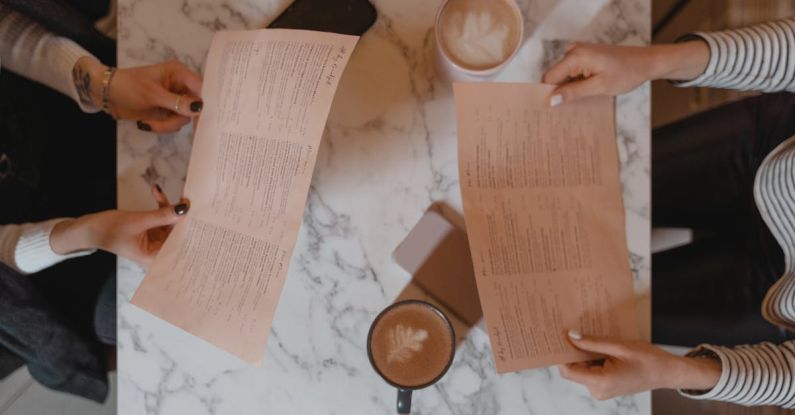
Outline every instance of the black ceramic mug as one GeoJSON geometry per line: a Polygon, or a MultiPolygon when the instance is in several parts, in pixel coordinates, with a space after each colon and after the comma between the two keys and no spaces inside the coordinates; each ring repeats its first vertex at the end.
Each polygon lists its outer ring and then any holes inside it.
{"type": "Polygon", "coordinates": [[[367,344],[368,357],[375,371],[388,383],[398,389],[397,400],[397,414],[410,414],[412,391],[430,386],[442,378],[449,368],[453,360],[455,352],[455,332],[449,320],[441,310],[429,303],[418,300],[408,300],[395,303],[385,309],[375,318],[368,333],[367,344]]]}

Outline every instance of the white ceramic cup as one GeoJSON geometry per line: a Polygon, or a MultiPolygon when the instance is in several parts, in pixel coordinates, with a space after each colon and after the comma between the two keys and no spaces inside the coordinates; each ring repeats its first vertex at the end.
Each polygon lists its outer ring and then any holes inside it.
{"type": "Polygon", "coordinates": [[[434,28],[434,37],[436,45],[435,50],[436,64],[441,79],[452,82],[455,81],[474,81],[485,80],[496,75],[502,69],[511,61],[521,47],[524,33],[524,28],[523,17],[520,9],[514,0],[483,0],[486,1],[504,1],[512,10],[518,26],[518,35],[516,43],[506,58],[495,65],[485,68],[469,68],[459,64],[457,61],[450,56],[443,45],[443,36],[442,19],[445,8],[448,4],[457,0],[444,0],[437,11],[434,28]]]}

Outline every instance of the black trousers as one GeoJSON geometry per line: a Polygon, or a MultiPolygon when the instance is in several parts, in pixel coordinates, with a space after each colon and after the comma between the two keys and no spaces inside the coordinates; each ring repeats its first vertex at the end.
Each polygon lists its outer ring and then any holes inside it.
{"type": "Polygon", "coordinates": [[[750,98],[711,110],[654,130],[652,137],[652,227],[686,227],[694,230],[694,243],[652,255],[652,335],[654,343],[693,346],[703,343],[734,345],[769,341],[778,342],[792,338],[791,334],[763,320],[760,309],[765,293],[784,271],[783,253],[761,218],[753,199],[753,184],[756,173],[764,159],[777,145],[795,134],[795,94],[777,93],[750,98]]]}

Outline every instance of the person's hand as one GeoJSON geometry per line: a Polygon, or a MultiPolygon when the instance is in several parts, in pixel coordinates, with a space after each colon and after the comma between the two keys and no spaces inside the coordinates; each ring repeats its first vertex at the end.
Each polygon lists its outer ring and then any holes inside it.
{"type": "MultiPolygon", "coordinates": [[[[200,97],[202,84],[201,77],[179,61],[173,60],[165,63],[147,66],[117,69],[110,82],[108,102],[110,111],[116,118],[137,120],[138,129],[164,133],[177,131],[201,111],[203,103],[200,97]]],[[[102,78],[106,67],[93,57],[83,56],[76,62],[73,72],[74,82],[82,102],[102,109],[102,78]]]]}
{"type": "Polygon", "coordinates": [[[704,390],[712,389],[721,375],[721,363],[714,359],[682,357],[669,353],[647,342],[610,340],[589,336],[584,336],[575,331],[570,331],[569,338],[575,347],[581,350],[606,356],[598,361],[572,363],[559,366],[561,377],[584,385],[595,399],[600,400],[661,388],[704,390]]]}
{"type": "Polygon", "coordinates": [[[189,208],[187,201],[183,199],[178,205],[171,205],[156,185],[151,191],[160,209],[143,212],[130,212],[115,210],[110,210],[83,216],[76,219],[59,222],[53,229],[50,238],[51,247],[56,253],[63,254],[80,250],[93,249],[101,249],[134,261],[147,267],[155,257],[169,235],[174,224],[183,218],[189,208]]]}
{"type": "Polygon", "coordinates": [[[665,78],[682,80],[694,78],[703,72],[709,58],[709,49],[704,41],[692,41],[677,44],[640,47],[582,43],[574,43],[567,48],[564,57],[548,70],[542,77],[542,82],[558,85],[549,98],[551,106],[591,96],[603,95],[614,96],[629,92],[649,80],[665,78]]]}

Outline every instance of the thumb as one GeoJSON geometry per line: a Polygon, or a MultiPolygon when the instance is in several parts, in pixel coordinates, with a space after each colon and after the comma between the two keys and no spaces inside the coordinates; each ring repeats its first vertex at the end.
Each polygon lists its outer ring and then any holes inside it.
{"type": "Polygon", "coordinates": [[[140,217],[139,224],[143,226],[146,230],[163,226],[173,225],[183,218],[187,213],[189,209],[189,205],[186,203],[182,203],[175,205],[168,205],[152,211],[140,213],[140,217]]]}
{"type": "Polygon", "coordinates": [[[579,331],[573,330],[569,330],[568,336],[574,346],[583,351],[610,356],[619,357],[623,355],[626,349],[622,343],[593,336],[582,335],[579,331]]]}
{"type": "Polygon", "coordinates": [[[571,82],[561,85],[552,92],[550,99],[550,106],[554,107],[561,104],[592,96],[601,95],[604,91],[602,87],[602,83],[598,76],[594,76],[586,79],[571,82]]]}

